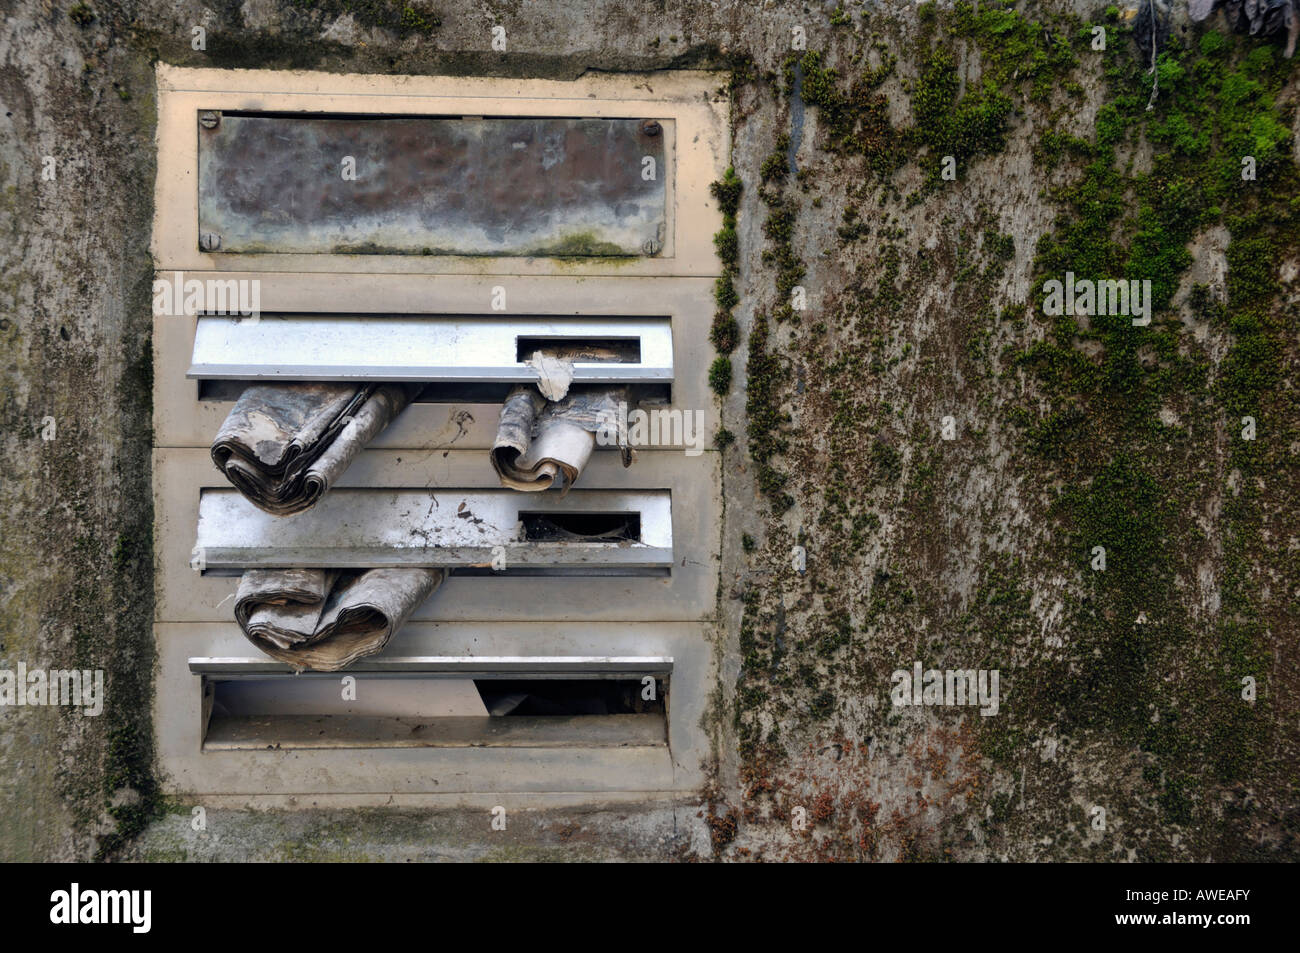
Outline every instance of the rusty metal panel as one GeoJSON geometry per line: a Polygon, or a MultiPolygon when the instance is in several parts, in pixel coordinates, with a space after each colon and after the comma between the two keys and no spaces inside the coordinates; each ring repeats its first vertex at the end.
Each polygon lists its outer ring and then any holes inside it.
{"type": "Polygon", "coordinates": [[[199,243],[202,250],[228,253],[409,254],[500,256],[647,256],[659,253],[666,233],[665,137],[658,121],[633,119],[328,117],[198,113],[199,159],[199,243]]]}

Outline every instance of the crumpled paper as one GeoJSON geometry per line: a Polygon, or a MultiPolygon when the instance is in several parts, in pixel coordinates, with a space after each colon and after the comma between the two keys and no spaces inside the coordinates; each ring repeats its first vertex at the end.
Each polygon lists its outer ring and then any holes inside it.
{"type": "Polygon", "coordinates": [[[597,433],[615,434],[625,468],[630,466],[635,455],[628,444],[625,419],[619,412],[628,400],[627,388],[622,386],[588,385],[575,388],[562,400],[549,401],[532,384],[513,388],[503,404],[498,430],[490,458],[503,486],[522,491],[540,491],[557,487],[565,495],[579,477],[594,450],[597,433]]]}
{"type": "Polygon", "coordinates": [[[558,401],[566,396],[574,375],[572,359],[538,351],[525,363],[537,372],[538,378],[536,385],[542,396],[549,401],[558,401]]]}
{"type": "Polygon", "coordinates": [[[445,569],[385,568],[361,571],[312,569],[248,570],[243,574],[235,599],[234,615],[246,637],[264,653],[298,670],[340,671],[359,659],[380,652],[405,621],[445,581],[445,569]]]}
{"type": "Polygon", "coordinates": [[[228,415],[211,448],[213,462],[252,504],[278,517],[306,511],[333,485],[361,450],[403,410],[424,385],[312,383],[294,382],[281,384],[260,384],[247,387],[228,415]]]}
{"type": "Polygon", "coordinates": [[[560,343],[543,350],[536,350],[524,363],[537,372],[538,378],[536,382],[538,389],[547,400],[558,401],[564,399],[574,379],[574,363],[619,363],[635,360],[636,351],[630,342],[613,342],[595,343],[560,343]]]}

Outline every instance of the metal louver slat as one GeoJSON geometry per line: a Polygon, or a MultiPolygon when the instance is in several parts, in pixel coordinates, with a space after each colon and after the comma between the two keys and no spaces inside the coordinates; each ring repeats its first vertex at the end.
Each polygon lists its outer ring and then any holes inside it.
{"type": "Polygon", "coordinates": [[[525,362],[535,348],[563,347],[620,350],[620,359],[604,361],[574,360],[573,380],[582,383],[670,383],[674,377],[671,320],[665,317],[639,319],[543,317],[492,318],[456,316],[263,314],[257,320],[223,315],[199,316],[188,378],[212,380],[364,380],[450,382],[529,382],[537,379],[537,371],[525,362]]]}
{"type": "Polygon", "coordinates": [[[196,546],[207,571],[253,568],[367,568],[414,566],[471,569],[537,570],[665,572],[673,563],[670,491],[575,490],[562,500],[557,493],[522,494],[509,490],[398,490],[335,488],[311,510],[283,519],[258,510],[235,489],[213,488],[201,490],[196,546]]]}

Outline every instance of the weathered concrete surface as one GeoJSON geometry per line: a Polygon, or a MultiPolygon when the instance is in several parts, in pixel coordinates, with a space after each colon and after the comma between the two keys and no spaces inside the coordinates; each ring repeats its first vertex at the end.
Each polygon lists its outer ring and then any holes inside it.
{"type": "MultiPolygon", "coordinates": [[[[924,176],[913,156],[877,194],[861,161],[827,153],[825,116],[808,107],[800,130],[776,90],[794,23],[845,77],[880,65],[879,40],[899,61],[880,88],[891,124],[906,124],[922,68],[914,3],[874,4],[832,28],[835,5],[682,2],[409,6],[377,0],[87,3],[71,19],[67,4],[18,0],[0,22],[1,345],[4,349],[0,575],[0,660],[107,669],[111,704],[99,721],[55,710],[0,710],[0,858],[82,858],[113,844],[110,805],[130,828],[136,802],[150,804],[148,732],[151,578],[148,454],[149,219],[153,180],[151,63],[420,73],[473,72],[564,78],[584,71],[727,65],[732,52],[754,57],[754,80],[737,87],[734,165],[745,186],[738,222],[741,333],[722,421],[740,440],[728,453],[719,639],[726,650],[710,732],[718,755],[707,809],[535,813],[495,841],[481,812],[209,812],[207,832],[193,831],[187,804],[152,825],[124,856],[160,859],[709,857],[1206,859],[1296,856],[1296,611],[1296,450],[1259,479],[1259,512],[1270,553],[1251,554],[1243,574],[1224,567],[1220,513],[1240,490],[1219,408],[1203,401],[1159,408],[1161,422],[1191,421],[1191,443],[1172,433],[1160,461],[1206,540],[1176,552],[1174,610],[1194,620],[1188,661],[1216,651],[1221,587],[1244,574],[1268,631],[1269,748],[1240,781],[1182,791],[1165,784],[1165,761],[1100,727],[1078,726],[1047,753],[1052,719],[1029,717],[1003,736],[969,712],[888,708],[889,671],[917,659],[999,663],[1058,678],[1063,606],[1078,598],[1078,568],[1059,557],[1065,528],[1052,525],[1048,505],[1069,477],[1026,466],[1024,439],[1002,416],[1012,401],[1037,398],[1034,381],[1003,374],[998,354],[1051,333],[1030,300],[1036,244],[1060,209],[1044,188],[1067,181],[1078,165],[1045,173],[1035,152],[1049,123],[1087,138],[1101,102],[1099,63],[1085,60],[1069,78],[1084,85],[1082,98],[1021,101],[1001,153],[962,169],[962,188],[907,201],[924,176]],[[782,369],[776,407],[789,415],[789,509],[772,517],[746,446],[746,341],[755,314],[779,308],[759,171],[785,131],[804,178],[785,185],[812,314],[774,327],[767,349],[782,369]],[[986,299],[973,299],[960,276],[990,262],[981,232],[1011,236],[1011,250],[986,299]],[[881,471],[843,507],[830,460],[846,451],[881,471]],[[771,673],[742,672],[743,613],[756,625],[771,673]],[[866,241],[841,239],[849,206],[871,223],[866,241]],[[968,438],[943,445],[935,432],[949,414],[968,438]],[[792,544],[808,546],[808,574],[789,570],[792,544]],[[1015,305],[1010,318],[977,326],[971,315],[1015,305]],[[810,832],[791,835],[792,808],[806,807],[810,832]],[[1109,831],[1089,827],[1090,808],[1110,807],[1109,831]],[[507,27],[507,52],[492,51],[492,26],[507,27]],[[742,728],[760,740],[743,759],[737,752],[742,728]],[[1169,819],[1185,798],[1197,823],[1169,819]],[[206,51],[191,49],[192,27],[206,29],[206,51]],[[42,181],[42,157],[54,156],[57,179],[42,181]],[[44,416],[57,423],[54,439],[40,439],[44,416]]],[[[1179,346],[1218,369],[1231,335],[1193,302],[1191,283],[1223,281],[1223,237],[1211,228],[1196,241],[1178,312],[1189,330],[1179,346]]],[[[982,75],[978,49],[953,41],[962,90],[982,75]]],[[[1280,307],[1297,309],[1295,251],[1282,263],[1280,307]]],[[[1294,393],[1294,341],[1275,393],[1294,393]]],[[[1102,3],[1059,4],[1099,21],[1102,3]]],[[[1149,141],[1132,151],[1133,169],[1150,167],[1149,141]]],[[[1280,96],[1283,110],[1295,109],[1295,71],[1280,96]]],[[[1179,713],[1152,704],[1153,723],[1179,713]]]]}
{"type": "Polygon", "coordinates": [[[493,829],[492,811],[452,811],[387,809],[256,811],[206,810],[201,817],[181,807],[159,821],[125,855],[128,859],[154,862],[203,861],[242,862],[325,862],[339,860],[373,862],[649,862],[687,859],[709,851],[709,831],[698,809],[649,805],[574,810],[558,813],[542,810],[511,811],[504,815],[505,829],[493,829]]]}
{"type": "Polygon", "coordinates": [[[147,764],[151,646],[147,635],[152,608],[151,508],[148,484],[150,261],[148,242],[153,169],[149,59],[120,41],[117,28],[101,23],[84,30],[69,20],[62,5],[30,3],[8,8],[0,28],[0,179],[3,183],[3,245],[0,249],[0,348],[4,349],[0,513],[4,525],[0,561],[0,653],[5,666],[105,669],[110,703],[98,720],[52,708],[1,708],[0,855],[7,859],[69,858],[93,854],[96,835],[114,828],[105,811],[113,797],[124,805],[138,798],[143,776],[129,765],[147,764]]]}

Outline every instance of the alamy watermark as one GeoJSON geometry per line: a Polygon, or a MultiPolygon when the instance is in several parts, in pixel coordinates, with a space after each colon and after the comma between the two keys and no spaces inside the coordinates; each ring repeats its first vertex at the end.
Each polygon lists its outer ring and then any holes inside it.
{"type": "Polygon", "coordinates": [[[247,316],[255,321],[260,317],[260,279],[251,279],[185,278],[183,271],[175,271],[168,277],[158,277],[153,283],[153,314],[160,316],[172,316],[205,314],[247,316]]]}
{"type": "Polygon", "coordinates": [[[96,925],[113,924],[130,925],[134,933],[149,933],[151,928],[151,889],[105,890],[82,889],[79,883],[73,882],[68,890],[56,890],[50,894],[51,907],[49,917],[51,923],[58,925],[92,924],[96,925]]]}
{"type": "Polygon", "coordinates": [[[0,706],[67,706],[80,708],[83,715],[96,716],[102,714],[104,703],[104,670],[28,669],[25,662],[19,662],[16,670],[0,669],[0,706]]]}
{"type": "Polygon", "coordinates": [[[925,669],[920,661],[916,661],[911,671],[900,669],[892,673],[891,698],[894,706],[979,706],[980,714],[985,717],[996,715],[999,709],[1000,670],[969,669],[953,670],[925,669]]]}
{"type": "Polygon", "coordinates": [[[683,447],[686,456],[700,456],[705,451],[705,412],[701,409],[655,408],[647,411],[639,408],[629,411],[627,403],[620,401],[617,419],[605,421],[596,432],[596,441],[599,446],[609,447],[624,445],[632,447],[664,446],[683,447]]]}
{"type": "Polygon", "coordinates": [[[1106,280],[1076,279],[1073,272],[1066,272],[1064,282],[1052,278],[1045,282],[1042,289],[1044,294],[1043,313],[1049,316],[1072,315],[1118,315],[1131,316],[1133,327],[1150,325],[1152,305],[1150,280],[1106,280]]]}

